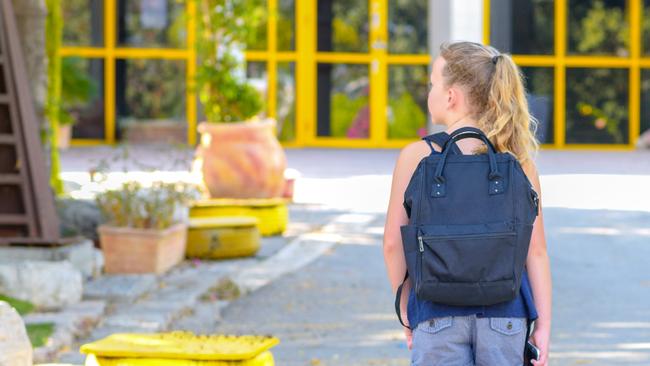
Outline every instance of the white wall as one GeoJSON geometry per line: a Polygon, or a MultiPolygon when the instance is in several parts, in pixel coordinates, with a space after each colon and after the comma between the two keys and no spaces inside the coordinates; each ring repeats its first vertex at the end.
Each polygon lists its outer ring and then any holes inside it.
{"type": "Polygon", "coordinates": [[[483,0],[453,0],[451,3],[451,40],[461,40],[478,42],[482,42],[483,38],[483,0]]]}
{"type": "MultiPolygon", "coordinates": [[[[482,42],[483,36],[483,0],[429,0],[428,15],[428,45],[432,59],[438,56],[440,43],[447,41],[465,41],[482,42]]],[[[445,129],[443,125],[432,125],[430,121],[427,124],[428,132],[433,133],[441,131],[445,129]]]]}
{"type": "Polygon", "coordinates": [[[467,41],[482,42],[483,36],[483,0],[429,0],[428,20],[429,38],[429,46],[432,56],[436,56],[441,42],[448,41],[455,41],[462,40],[467,41]]]}

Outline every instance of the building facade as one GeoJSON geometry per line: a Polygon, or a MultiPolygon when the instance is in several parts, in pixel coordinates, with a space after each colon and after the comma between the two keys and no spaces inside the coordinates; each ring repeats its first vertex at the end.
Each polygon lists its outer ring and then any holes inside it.
{"type": "MultiPolygon", "coordinates": [[[[544,148],[574,149],[632,149],[639,134],[650,127],[650,0],[247,0],[265,16],[245,54],[247,75],[265,96],[265,115],[278,119],[278,135],[284,147],[374,147],[399,148],[429,132],[426,104],[429,66],[443,40],[469,40],[487,43],[513,55],[525,75],[531,111],[539,122],[537,133],[544,148]]],[[[196,0],[68,0],[64,2],[64,88],[74,89],[86,85],[89,97],[84,100],[69,98],[68,109],[77,122],[73,130],[74,144],[113,143],[122,139],[130,126],[153,127],[165,123],[183,127],[183,140],[193,145],[196,141],[196,125],[202,116],[193,83],[196,61],[194,50],[196,0]]]]}

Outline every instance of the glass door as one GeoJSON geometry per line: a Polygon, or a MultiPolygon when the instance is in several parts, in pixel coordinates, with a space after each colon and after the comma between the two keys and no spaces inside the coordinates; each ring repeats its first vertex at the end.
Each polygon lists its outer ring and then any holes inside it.
{"type": "Polygon", "coordinates": [[[427,44],[427,0],[379,0],[357,1],[335,0],[316,0],[316,20],[315,89],[315,118],[313,127],[310,132],[310,145],[348,147],[399,147],[426,134],[427,113],[426,100],[428,89],[428,65],[430,61],[427,44]]]}
{"type": "Polygon", "coordinates": [[[369,8],[371,1],[327,0],[316,0],[316,7],[316,102],[314,138],[323,142],[346,144],[343,142],[363,141],[367,142],[371,137],[371,99],[372,95],[370,69],[372,58],[370,50],[370,38],[369,8]]]}

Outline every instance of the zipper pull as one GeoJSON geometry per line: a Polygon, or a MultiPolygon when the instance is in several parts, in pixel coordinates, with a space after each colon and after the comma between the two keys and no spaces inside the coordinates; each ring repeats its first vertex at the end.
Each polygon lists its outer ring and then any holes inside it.
{"type": "Polygon", "coordinates": [[[422,252],[424,252],[424,249],[422,236],[418,236],[419,247],[419,251],[422,252]]]}

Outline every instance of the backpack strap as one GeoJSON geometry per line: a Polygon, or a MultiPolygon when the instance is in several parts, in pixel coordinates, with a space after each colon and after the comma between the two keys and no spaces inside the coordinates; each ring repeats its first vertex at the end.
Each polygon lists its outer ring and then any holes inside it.
{"type": "MultiPolygon", "coordinates": [[[[422,139],[426,141],[429,146],[431,150],[431,154],[438,153],[442,153],[435,150],[430,142],[432,141],[438,145],[442,149],[450,138],[450,135],[443,131],[441,132],[422,137],[422,139]]],[[[451,146],[453,154],[463,154],[458,147],[455,142],[451,146]]]]}
{"type": "Polygon", "coordinates": [[[412,330],[414,329],[404,323],[402,318],[401,315],[401,307],[400,305],[401,301],[401,297],[404,284],[409,276],[408,271],[408,269],[405,274],[405,278],[399,286],[396,292],[395,303],[395,309],[398,319],[402,326],[412,330]]]}

